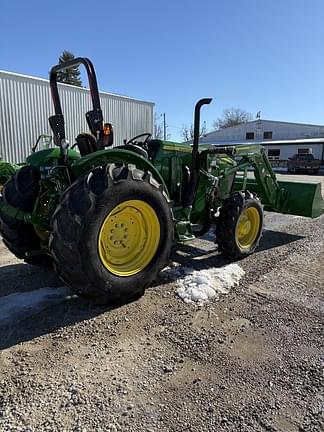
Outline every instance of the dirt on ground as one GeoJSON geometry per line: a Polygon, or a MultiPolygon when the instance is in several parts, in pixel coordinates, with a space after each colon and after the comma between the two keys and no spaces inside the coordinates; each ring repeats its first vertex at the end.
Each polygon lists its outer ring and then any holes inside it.
{"type": "MultiPolygon", "coordinates": [[[[256,253],[237,262],[246,272],[239,285],[218,299],[200,305],[184,303],[176,294],[178,283],[161,274],[158,281],[137,301],[111,310],[93,305],[74,296],[40,310],[29,310],[27,314],[14,313],[11,318],[0,320],[0,431],[129,431],[133,432],[174,431],[318,432],[324,430],[323,352],[324,256],[324,216],[313,220],[299,217],[266,214],[264,234],[256,253]]],[[[61,287],[62,283],[53,272],[28,265],[14,258],[0,242],[0,293],[3,301],[15,293],[19,295],[47,287],[61,287]]],[[[197,269],[219,267],[230,263],[217,251],[212,231],[205,238],[181,246],[173,253],[172,262],[197,269]]]]}

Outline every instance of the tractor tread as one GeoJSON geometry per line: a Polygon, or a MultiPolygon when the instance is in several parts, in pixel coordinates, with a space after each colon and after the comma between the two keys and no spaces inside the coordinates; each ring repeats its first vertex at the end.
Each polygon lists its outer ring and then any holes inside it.
{"type": "Polygon", "coordinates": [[[97,304],[121,304],[141,296],[146,288],[156,277],[158,272],[164,267],[168,265],[171,246],[170,247],[173,228],[172,216],[169,207],[166,195],[159,190],[159,184],[151,177],[147,185],[148,175],[132,165],[121,165],[110,164],[106,166],[96,168],[77,179],[65,192],[52,218],[52,232],[49,245],[56,272],[65,283],[77,294],[91,299],[97,304]],[[109,208],[110,202],[117,199],[119,194],[134,190],[132,200],[141,197],[143,187],[145,193],[158,194],[162,203],[161,205],[171,222],[169,228],[164,234],[167,238],[166,244],[155,266],[132,277],[120,277],[113,275],[103,266],[98,257],[97,240],[98,230],[102,222],[98,214],[109,208]]]}
{"type": "Polygon", "coordinates": [[[254,252],[258,245],[262,235],[263,215],[263,209],[257,196],[248,191],[240,191],[233,194],[225,200],[221,208],[216,227],[216,242],[218,246],[218,250],[228,256],[239,259],[254,252]],[[247,206],[253,206],[257,208],[260,215],[260,227],[258,235],[253,245],[247,249],[241,249],[238,245],[235,238],[236,224],[242,211],[247,206]]]}
{"type": "MultiPolygon", "coordinates": [[[[6,246],[17,258],[22,259],[27,263],[43,267],[48,267],[52,265],[52,261],[50,256],[46,255],[28,256],[28,252],[40,249],[40,240],[35,231],[33,225],[11,217],[3,213],[0,213],[0,233],[6,246]]],[[[39,174],[35,168],[29,165],[20,168],[12,178],[3,187],[1,200],[23,211],[32,212],[34,205],[39,193],[39,174]]]]}

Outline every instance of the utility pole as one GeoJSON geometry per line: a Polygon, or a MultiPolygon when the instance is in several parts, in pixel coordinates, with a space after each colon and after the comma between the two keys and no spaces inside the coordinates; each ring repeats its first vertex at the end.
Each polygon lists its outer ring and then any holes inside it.
{"type": "Polygon", "coordinates": [[[164,112],[163,115],[163,123],[164,137],[164,141],[166,141],[166,116],[164,112]]]}

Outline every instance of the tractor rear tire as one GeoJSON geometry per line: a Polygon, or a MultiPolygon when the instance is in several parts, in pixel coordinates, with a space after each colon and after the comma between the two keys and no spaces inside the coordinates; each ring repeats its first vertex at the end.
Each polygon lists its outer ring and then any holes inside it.
{"type": "Polygon", "coordinates": [[[116,166],[112,164],[105,167],[99,167],[82,176],[69,187],[64,194],[61,201],[52,218],[52,233],[50,239],[50,249],[57,274],[76,294],[91,299],[97,304],[117,305],[126,303],[141,296],[156,277],[158,272],[168,265],[172,242],[174,225],[168,199],[162,188],[152,177],[150,173],[145,173],[131,165],[116,166]]]}
{"type": "MultiPolygon", "coordinates": [[[[48,267],[52,265],[52,260],[50,256],[46,255],[27,256],[28,252],[41,249],[40,245],[41,239],[36,233],[33,225],[11,217],[0,212],[0,233],[7,248],[19,259],[24,259],[25,262],[42,267],[48,267]]],[[[1,200],[10,205],[26,212],[32,212],[34,205],[39,193],[39,174],[36,169],[31,166],[25,166],[18,170],[14,176],[3,186],[1,200]]]]}
{"type": "Polygon", "coordinates": [[[221,208],[216,227],[216,242],[218,245],[218,250],[231,257],[238,258],[242,258],[254,252],[258,245],[262,235],[263,219],[263,208],[258,198],[248,191],[237,192],[225,200],[221,208]]]}

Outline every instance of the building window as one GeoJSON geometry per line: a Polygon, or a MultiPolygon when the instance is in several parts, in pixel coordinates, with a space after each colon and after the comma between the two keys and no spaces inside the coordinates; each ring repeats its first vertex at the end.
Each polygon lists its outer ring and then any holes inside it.
{"type": "Polygon", "coordinates": [[[268,156],[269,160],[279,160],[280,156],[280,149],[268,149],[268,156]]]}
{"type": "Polygon", "coordinates": [[[272,139],[272,131],[265,131],[263,134],[263,139],[272,139]]]}
{"type": "Polygon", "coordinates": [[[308,154],[312,153],[310,148],[298,148],[298,154],[308,154]]]}
{"type": "Polygon", "coordinates": [[[254,132],[247,132],[246,135],[246,140],[254,140],[254,132]]]}

